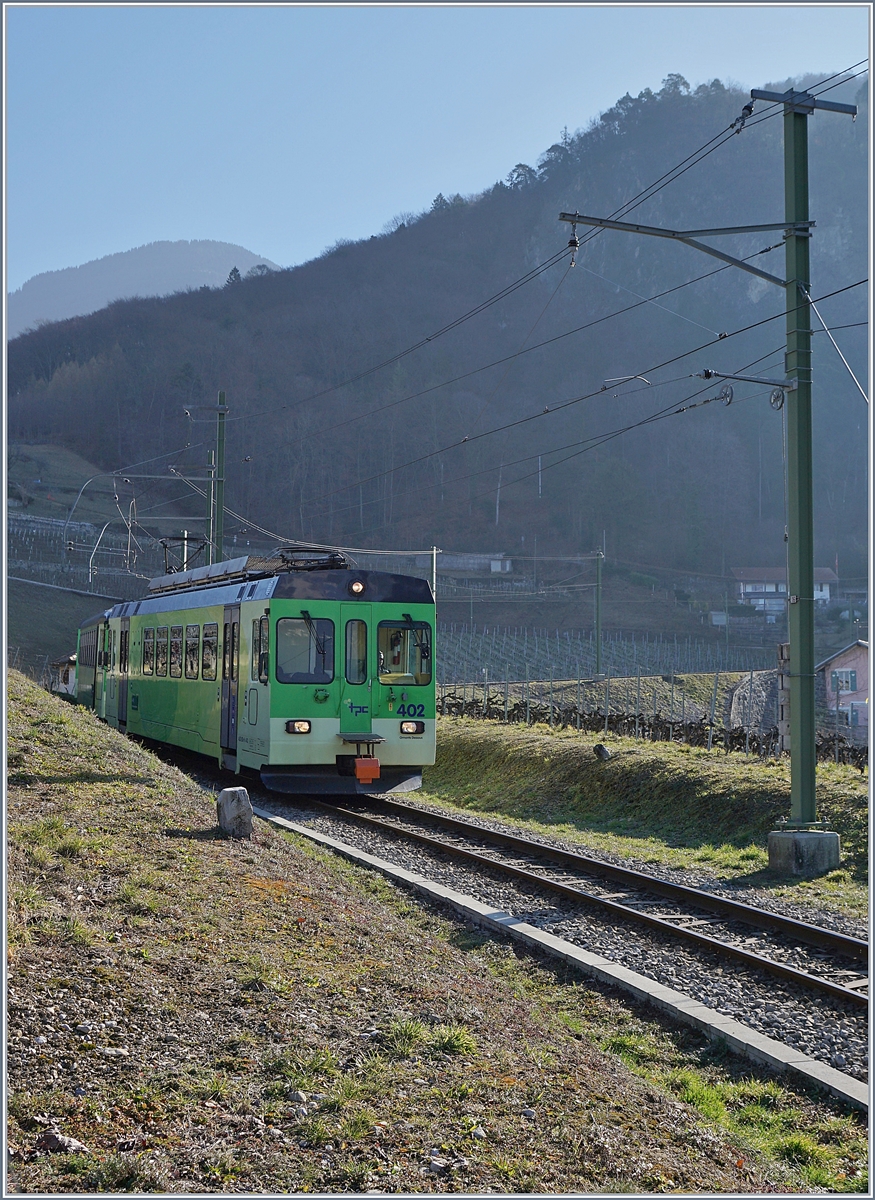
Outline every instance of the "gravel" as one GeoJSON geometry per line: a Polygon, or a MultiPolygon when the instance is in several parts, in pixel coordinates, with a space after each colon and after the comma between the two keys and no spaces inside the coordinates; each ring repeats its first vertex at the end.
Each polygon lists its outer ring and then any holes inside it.
{"type": "MultiPolygon", "coordinates": [[[[316,810],[301,808],[272,796],[257,800],[260,806],[474,898],[683,993],[725,1015],[865,1082],[868,1078],[868,1025],[865,1013],[839,1000],[813,995],[769,975],[731,965],[715,953],[690,950],[671,937],[595,913],[592,908],[573,905],[515,883],[495,873],[463,864],[447,855],[316,810]]],[[[859,937],[867,935],[862,923],[809,906],[801,907],[778,902],[759,889],[726,886],[694,870],[673,870],[665,876],[692,886],[707,887],[712,892],[859,937]]],[[[600,853],[592,856],[654,874],[653,867],[600,853]]],[[[471,824],[508,831],[508,825],[473,819],[471,824]]],[[[533,839],[579,852],[580,847],[553,839],[533,839]]],[[[413,805],[428,812],[427,805],[413,805]]]]}

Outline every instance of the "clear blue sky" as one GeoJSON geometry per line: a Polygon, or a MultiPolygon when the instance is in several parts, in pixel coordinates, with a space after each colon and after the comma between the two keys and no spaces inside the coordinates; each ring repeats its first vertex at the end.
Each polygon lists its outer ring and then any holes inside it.
{"type": "Polygon", "coordinates": [[[864,58],[868,53],[870,4],[826,4],[630,6],[216,6],[5,6],[7,288],[13,290],[38,272],[74,265],[160,239],[213,239],[237,243],[286,267],[310,259],[341,237],[359,238],[379,231],[396,212],[426,209],[438,192],[467,194],[490,186],[520,161],[533,164],[566,125],[573,132],[625,93],[659,88],[666,74],[679,71],[694,87],[715,77],[750,88],[809,72],[830,74],[864,58]]]}

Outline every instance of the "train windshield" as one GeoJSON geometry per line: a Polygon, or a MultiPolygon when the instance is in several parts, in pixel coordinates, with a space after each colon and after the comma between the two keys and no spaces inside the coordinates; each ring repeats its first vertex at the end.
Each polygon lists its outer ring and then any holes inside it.
{"type": "Polygon", "coordinates": [[[416,621],[397,622],[385,621],[378,625],[379,681],[386,685],[398,684],[419,685],[430,684],[432,675],[431,630],[427,623],[416,621]]]}
{"type": "Polygon", "coordinates": [[[334,623],[329,619],[303,617],[299,618],[281,618],[276,624],[276,679],[282,683],[324,684],[332,682],[334,675],[334,623]]]}

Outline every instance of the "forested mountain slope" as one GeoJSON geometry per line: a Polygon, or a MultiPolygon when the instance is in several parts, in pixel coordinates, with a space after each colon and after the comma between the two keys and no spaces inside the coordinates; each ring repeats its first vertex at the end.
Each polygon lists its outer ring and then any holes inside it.
{"type": "MultiPolygon", "coordinates": [[[[62,442],[114,468],[192,445],[176,464],[200,475],[214,431],[206,406],[224,389],[229,407],[227,504],[245,516],[287,536],[356,545],[441,546],[529,553],[536,536],[541,553],[578,553],[606,539],[614,558],[722,574],[732,565],[782,563],[784,516],[782,415],[769,406],[768,389],[737,383],[732,405],[713,403],[609,437],[693,395],[701,402],[721,390],[690,376],[706,367],[783,378],[784,290],[664,238],[577,229],[583,243],[571,270],[567,254],[536,278],[441,335],[437,333],[563,250],[570,234],[560,210],[607,216],[731,125],[749,96],[716,81],[693,92],[675,75],[658,94],[628,95],[583,131],[563,135],[532,168],[521,163],[480,196],[437,198],[430,212],[399,218],[394,232],[337,246],[304,266],[161,299],[122,301],[90,316],[37,329],[9,344],[10,438],[62,442]],[[601,389],[604,380],[639,374],[641,379],[601,389]],[[415,353],[395,357],[431,336],[415,353]]],[[[784,218],[781,109],[759,104],[747,127],[629,213],[626,219],[677,230],[761,223],[784,218]]],[[[861,105],[858,119],[820,112],[810,119],[812,292],[816,300],[867,276],[868,111],[859,80],[828,95],[861,105]]],[[[817,557],[830,564],[838,552],[844,573],[863,574],[865,558],[866,405],[824,334],[814,336],[817,557]]],[[[836,336],[865,387],[866,288],[857,286],[818,305],[836,336]]],[[[783,278],[781,230],[707,241],[739,257],[776,246],[753,261],[783,278]]]]}

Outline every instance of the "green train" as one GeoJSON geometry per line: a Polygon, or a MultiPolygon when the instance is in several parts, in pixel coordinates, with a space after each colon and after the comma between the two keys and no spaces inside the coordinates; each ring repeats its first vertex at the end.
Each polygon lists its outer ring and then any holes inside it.
{"type": "Polygon", "coordinates": [[[278,792],[336,794],[402,792],[421,787],[422,768],[435,760],[434,600],[429,583],[416,577],[359,570],[340,552],[281,546],[268,557],[249,556],[159,577],[151,582],[145,598],[116,605],[84,623],[78,633],[75,699],[110,724],[132,735],[204,754],[234,773],[257,772],[267,787],[278,792]]]}

